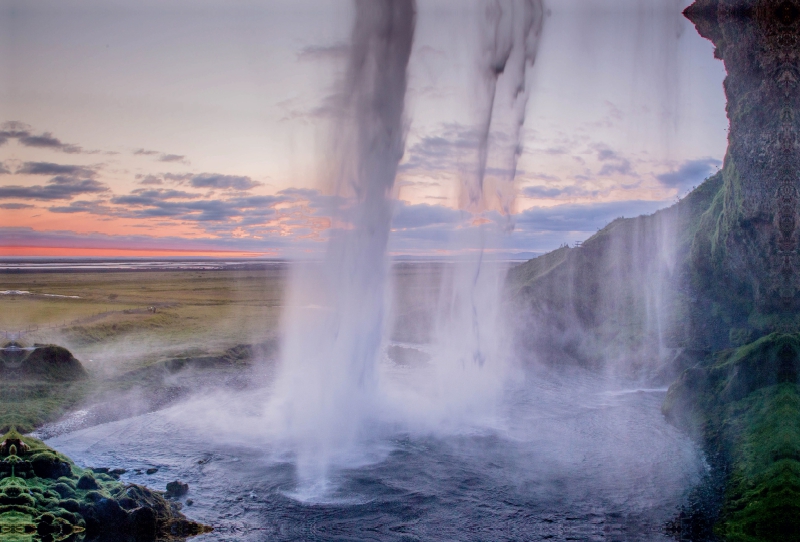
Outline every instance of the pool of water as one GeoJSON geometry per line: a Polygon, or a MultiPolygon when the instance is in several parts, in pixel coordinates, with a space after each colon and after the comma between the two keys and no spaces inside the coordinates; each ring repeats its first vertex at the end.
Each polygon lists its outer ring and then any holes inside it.
{"type": "MultiPolygon", "coordinates": [[[[209,402],[192,401],[147,414],[62,434],[47,441],[82,466],[127,468],[123,480],[163,490],[167,482],[177,479],[190,483],[190,493],[182,499],[186,515],[216,528],[196,541],[315,540],[668,540],[662,526],[675,515],[688,491],[699,481],[706,468],[700,452],[685,436],[666,423],[659,410],[666,390],[613,384],[589,375],[526,376],[526,382],[505,393],[501,408],[489,419],[445,429],[414,429],[395,423],[374,423],[349,462],[344,462],[329,471],[324,491],[310,495],[299,487],[292,455],[279,447],[272,437],[249,428],[251,439],[242,439],[222,431],[202,428],[209,402]]],[[[216,398],[212,403],[224,410],[226,401],[216,398]]]]}

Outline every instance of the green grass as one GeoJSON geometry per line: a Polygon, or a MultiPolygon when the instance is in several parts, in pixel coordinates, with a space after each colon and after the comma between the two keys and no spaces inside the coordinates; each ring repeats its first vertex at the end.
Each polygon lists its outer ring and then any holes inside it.
{"type": "Polygon", "coordinates": [[[14,427],[26,433],[47,422],[55,420],[81,401],[91,387],[88,382],[64,384],[14,384],[4,383],[2,397],[0,401],[0,433],[14,427]]]}
{"type": "Polygon", "coordinates": [[[0,273],[0,290],[27,290],[32,292],[76,296],[80,299],[33,296],[0,296],[0,330],[14,333],[20,330],[39,328],[22,334],[23,342],[65,345],[92,373],[113,374],[177,355],[196,354],[221,351],[238,344],[261,342],[275,335],[278,329],[286,269],[265,269],[241,271],[218,270],[198,271],[175,271],[28,273],[0,273]],[[148,307],[156,307],[156,313],[148,312],[148,307]]]}

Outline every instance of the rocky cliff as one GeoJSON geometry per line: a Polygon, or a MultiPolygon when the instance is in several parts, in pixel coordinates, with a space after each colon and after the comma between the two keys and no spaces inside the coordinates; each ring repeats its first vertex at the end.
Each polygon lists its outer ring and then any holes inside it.
{"type": "Polygon", "coordinates": [[[522,348],[563,362],[566,354],[581,363],[621,367],[629,373],[662,380],[681,373],[670,388],[663,411],[673,423],[691,433],[703,446],[712,465],[712,479],[703,504],[685,512],[677,523],[681,535],[697,541],[716,536],[735,541],[799,540],[800,448],[800,284],[798,193],[800,182],[800,0],[698,0],[684,12],[701,34],[715,44],[715,56],[725,62],[729,144],[722,170],[674,206],[647,217],[616,220],[578,248],[563,248],[517,267],[509,273],[509,288],[516,307],[522,348]]]}
{"type": "Polygon", "coordinates": [[[798,245],[798,187],[800,168],[800,4],[795,0],[699,0],[685,10],[685,15],[694,22],[699,33],[715,44],[715,56],[724,62],[727,73],[724,85],[730,126],[728,150],[723,169],[724,185],[723,191],[694,257],[726,290],[732,290],[762,313],[797,310],[800,306],[797,251],[798,245]]]}

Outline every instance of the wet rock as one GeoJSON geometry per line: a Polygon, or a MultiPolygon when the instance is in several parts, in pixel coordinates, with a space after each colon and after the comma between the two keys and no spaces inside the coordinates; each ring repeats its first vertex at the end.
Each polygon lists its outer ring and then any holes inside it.
{"type": "MultiPolygon", "coordinates": [[[[211,531],[211,528],[186,519],[180,512],[180,504],[167,500],[163,494],[134,484],[123,485],[113,475],[119,475],[123,470],[102,468],[80,469],[64,457],[37,440],[23,436],[12,430],[0,439],[5,445],[0,451],[0,528],[5,541],[5,533],[25,533],[27,539],[45,542],[75,539],[73,535],[83,536],[87,539],[117,540],[131,542],[179,539],[211,531]]],[[[174,493],[184,494],[189,485],[176,480],[167,487],[174,493]]]]}
{"type": "Polygon", "coordinates": [[[170,482],[166,485],[166,497],[173,499],[179,498],[187,494],[189,489],[189,485],[179,480],[174,481],[170,482]]]}
{"type": "Polygon", "coordinates": [[[99,488],[97,482],[93,476],[89,472],[85,472],[79,479],[76,485],[76,489],[87,490],[95,490],[99,488]]]}
{"type": "Polygon", "coordinates": [[[117,479],[119,479],[121,475],[125,474],[128,471],[125,469],[119,468],[115,468],[108,471],[108,474],[113,477],[117,479]]]}
{"type": "Polygon", "coordinates": [[[145,471],[147,475],[151,475],[157,473],[159,469],[154,467],[153,468],[149,468],[145,471]]]}

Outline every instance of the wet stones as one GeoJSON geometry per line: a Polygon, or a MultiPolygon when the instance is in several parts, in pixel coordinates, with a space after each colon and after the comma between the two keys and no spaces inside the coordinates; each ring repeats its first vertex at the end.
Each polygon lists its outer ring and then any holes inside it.
{"type": "MultiPolygon", "coordinates": [[[[37,538],[44,542],[63,540],[75,534],[83,533],[89,538],[100,536],[115,540],[138,541],[183,538],[210,531],[211,528],[189,520],[180,513],[180,504],[166,499],[164,494],[133,484],[124,484],[117,481],[123,469],[80,469],[65,457],[35,439],[23,436],[13,430],[2,437],[0,444],[0,528],[3,534],[21,535],[20,540],[37,538]]],[[[176,480],[168,485],[168,495],[183,495],[188,489],[188,485],[176,480]]]]}
{"type": "Polygon", "coordinates": [[[189,489],[189,485],[179,480],[174,481],[170,482],[166,485],[166,492],[165,496],[169,499],[176,499],[181,497],[187,494],[189,489]]]}

